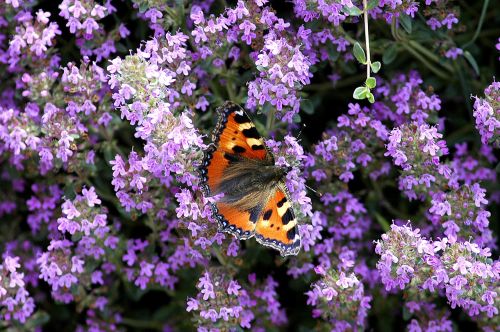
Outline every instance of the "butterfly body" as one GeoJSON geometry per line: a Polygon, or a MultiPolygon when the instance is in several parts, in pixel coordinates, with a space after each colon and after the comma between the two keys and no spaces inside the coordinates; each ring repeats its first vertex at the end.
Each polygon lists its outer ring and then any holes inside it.
{"type": "Polygon", "coordinates": [[[241,107],[230,102],[226,102],[222,107],[218,108],[219,120],[212,136],[212,141],[205,153],[204,159],[200,170],[202,190],[207,197],[216,196],[218,201],[211,203],[213,216],[218,220],[220,230],[232,234],[240,239],[247,239],[255,236],[258,242],[278,250],[284,255],[296,255],[300,248],[300,238],[296,229],[296,222],[289,194],[285,184],[285,177],[289,169],[275,165],[274,156],[267,148],[252,122],[241,107]]]}

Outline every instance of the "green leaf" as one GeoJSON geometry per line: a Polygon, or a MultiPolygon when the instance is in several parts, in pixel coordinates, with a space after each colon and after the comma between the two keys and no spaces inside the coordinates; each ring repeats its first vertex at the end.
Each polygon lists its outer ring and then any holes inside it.
{"type": "Polygon", "coordinates": [[[376,79],[374,77],[370,77],[368,78],[367,78],[365,82],[367,88],[371,89],[375,88],[376,84],[376,79]]]}
{"type": "Polygon", "coordinates": [[[390,230],[390,225],[391,225],[382,215],[377,212],[374,212],[375,219],[376,219],[378,223],[382,228],[384,232],[386,232],[390,230]]]}
{"type": "Polygon", "coordinates": [[[464,50],[464,56],[467,60],[471,66],[474,70],[476,74],[476,75],[480,76],[478,75],[480,74],[478,65],[475,59],[470,52],[466,50],[465,52],[464,50]]]}
{"type": "Polygon", "coordinates": [[[400,18],[400,21],[401,25],[408,34],[411,34],[412,30],[412,21],[411,17],[405,14],[401,14],[399,20],[400,18]]]}
{"type": "Polygon", "coordinates": [[[371,63],[371,69],[373,73],[378,73],[381,67],[381,63],[378,61],[371,63]]]}
{"type": "Polygon", "coordinates": [[[374,95],[370,92],[367,93],[367,98],[370,103],[374,103],[375,99],[374,100],[374,95]]]}
{"type": "Polygon", "coordinates": [[[314,103],[311,100],[307,99],[303,99],[301,102],[301,107],[302,109],[305,113],[310,115],[314,113],[315,107],[314,103]]]}
{"type": "Polygon", "coordinates": [[[302,122],[301,117],[299,114],[294,114],[292,118],[293,122],[296,123],[300,123],[302,122]]]}
{"type": "Polygon", "coordinates": [[[382,58],[383,63],[387,65],[394,61],[397,55],[397,44],[395,43],[391,43],[391,44],[384,52],[382,58]]]}
{"type": "Polygon", "coordinates": [[[37,310],[30,318],[25,324],[24,327],[27,330],[35,330],[35,328],[45,324],[46,323],[50,320],[50,316],[44,311],[37,310]]]}
{"type": "Polygon", "coordinates": [[[361,100],[366,98],[368,92],[369,93],[370,93],[368,88],[366,87],[358,87],[354,90],[353,97],[354,99],[361,100]]]}
{"type": "Polygon", "coordinates": [[[367,9],[370,10],[378,6],[378,5],[380,1],[381,0],[370,0],[367,5],[367,9]]]}
{"type": "Polygon", "coordinates": [[[142,13],[146,12],[150,7],[148,2],[144,1],[146,2],[142,2],[139,6],[139,12],[142,13]]]}
{"type": "Polygon", "coordinates": [[[407,306],[403,306],[402,311],[403,315],[403,319],[406,321],[410,320],[410,317],[411,319],[413,315],[412,314],[406,307],[407,306]]]}
{"type": "Polygon", "coordinates": [[[67,181],[63,189],[64,197],[66,197],[68,199],[72,199],[76,197],[75,182],[73,181],[67,181]]]}
{"type": "Polygon", "coordinates": [[[116,48],[118,52],[123,53],[127,53],[128,51],[128,50],[125,45],[124,45],[121,43],[116,43],[116,48]]]}
{"type": "Polygon", "coordinates": [[[71,240],[74,242],[77,242],[81,240],[82,236],[82,234],[80,233],[76,233],[71,236],[71,240]]]}
{"type": "Polygon", "coordinates": [[[356,42],[353,47],[353,54],[354,56],[358,61],[359,62],[363,64],[366,64],[366,56],[364,51],[360,44],[357,42],[356,42]]]}
{"type": "Polygon", "coordinates": [[[357,7],[355,6],[350,7],[344,6],[342,10],[350,16],[358,16],[364,13],[363,12],[363,11],[357,7]]]}

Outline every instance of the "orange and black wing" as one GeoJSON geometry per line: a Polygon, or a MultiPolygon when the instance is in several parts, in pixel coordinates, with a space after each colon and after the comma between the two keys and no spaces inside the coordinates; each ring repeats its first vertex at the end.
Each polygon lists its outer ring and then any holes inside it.
{"type": "Polygon", "coordinates": [[[258,242],[266,246],[279,250],[282,256],[295,255],[299,252],[301,244],[297,226],[297,222],[291,204],[290,196],[284,183],[280,183],[277,187],[275,193],[271,197],[263,209],[259,218],[256,224],[255,233],[255,237],[258,242]]]}
{"type": "MultiPolygon", "coordinates": [[[[243,162],[254,159],[268,162],[270,164],[274,164],[273,156],[267,149],[262,138],[256,129],[254,124],[240,106],[230,102],[226,103],[217,109],[219,117],[218,123],[212,135],[212,142],[207,149],[200,169],[201,189],[207,198],[220,192],[219,188],[231,162],[243,162]]],[[[262,208],[257,205],[252,210],[241,211],[231,204],[219,202],[211,205],[214,217],[218,220],[220,229],[233,234],[242,240],[252,236],[255,228],[255,223],[262,208]]]]}

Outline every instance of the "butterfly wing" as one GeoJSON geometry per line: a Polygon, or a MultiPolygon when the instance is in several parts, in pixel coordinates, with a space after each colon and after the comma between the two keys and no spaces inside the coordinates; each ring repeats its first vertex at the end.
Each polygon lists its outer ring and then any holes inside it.
{"type": "MultiPolygon", "coordinates": [[[[209,197],[219,193],[221,184],[229,172],[231,163],[242,162],[252,160],[274,165],[274,159],[272,155],[267,149],[262,138],[257,131],[253,123],[241,107],[231,102],[227,102],[217,109],[219,116],[218,123],[212,135],[212,143],[205,152],[203,162],[200,168],[201,187],[205,196],[209,197]]],[[[253,236],[255,225],[263,205],[256,201],[252,208],[243,210],[231,204],[220,202],[211,204],[213,215],[218,221],[221,230],[232,234],[241,239],[246,239],[253,236]]],[[[249,174],[236,174],[232,171],[232,175],[247,176],[249,174]]],[[[229,192],[224,192],[225,197],[232,194],[229,192]]],[[[234,181],[239,180],[235,177],[234,181]]]]}
{"type": "Polygon", "coordinates": [[[218,108],[219,118],[218,124],[212,136],[213,141],[218,147],[218,151],[235,155],[242,156],[248,159],[271,160],[272,156],[268,151],[261,136],[256,129],[254,124],[245,112],[242,107],[231,102],[227,102],[218,108]]]}
{"type": "Polygon", "coordinates": [[[255,237],[258,242],[266,246],[279,250],[282,256],[293,255],[298,254],[301,244],[300,237],[298,233],[297,224],[291,203],[290,196],[286,187],[285,183],[280,183],[277,187],[275,192],[270,198],[261,213],[259,219],[256,224],[255,233],[255,237]]]}

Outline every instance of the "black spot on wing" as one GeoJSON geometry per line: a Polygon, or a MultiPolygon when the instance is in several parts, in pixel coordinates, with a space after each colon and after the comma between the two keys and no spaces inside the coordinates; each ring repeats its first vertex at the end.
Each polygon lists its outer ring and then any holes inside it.
{"type": "Polygon", "coordinates": [[[230,162],[230,163],[234,162],[238,162],[240,159],[239,157],[233,154],[228,153],[224,153],[224,158],[230,162]]]}
{"type": "Polygon", "coordinates": [[[250,127],[252,128],[244,129],[242,132],[245,137],[249,138],[260,139],[261,137],[258,132],[256,128],[254,127],[250,127]]]}
{"type": "Polygon", "coordinates": [[[286,211],[284,215],[282,217],[282,221],[284,225],[288,224],[290,221],[294,220],[294,215],[291,207],[289,207],[286,211]]]}
{"type": "Polygon", "coordinates": [[[234,118],[235,121],[239,124],[248,123],[252,121],[243,113],[241,114],[235,113],[234,118]]]}
{"type": "Polygon", "coordinates": [[[238,153],[243,153],[247,150],[246,149],[240,146],[236,145],[232,148],[233,152],[238,153]]]}
{"type": "Polygon", "coordinates": [[[288,198],[284,197],[277,203],[277,207],[280,208],[284,205],[283,204],[288,200],[286,199],[288,198]]]}
{"type": "Polygon", "coordinates": [[[256,151],[259,150],[264,150],[264,146],[262,145],[253,145],[251,146],[252,150],[256,151]]]}
{"type": "Polygon", "coordinates": [[[269,220],[272,214],[272,210],[268,209],[270,210],[268,210],[264,213],[263,218],[265,220],[269,220]]]}
{"type": "Polygon", "coordinates": [[[289,240],[293,240],[295,238],[296,232],[296,227],[291,228],[288,232],[287,230],[287,237],[289,240]]]}
{"type": "Polygon", "coordinates": [[[230,113],[235,113],[241,110],[241,108],[237,105],[231,102],[226,102],[225,104],[221,106],[221,112],[222,112],[227,115],[232,114],[230,113]]]}

